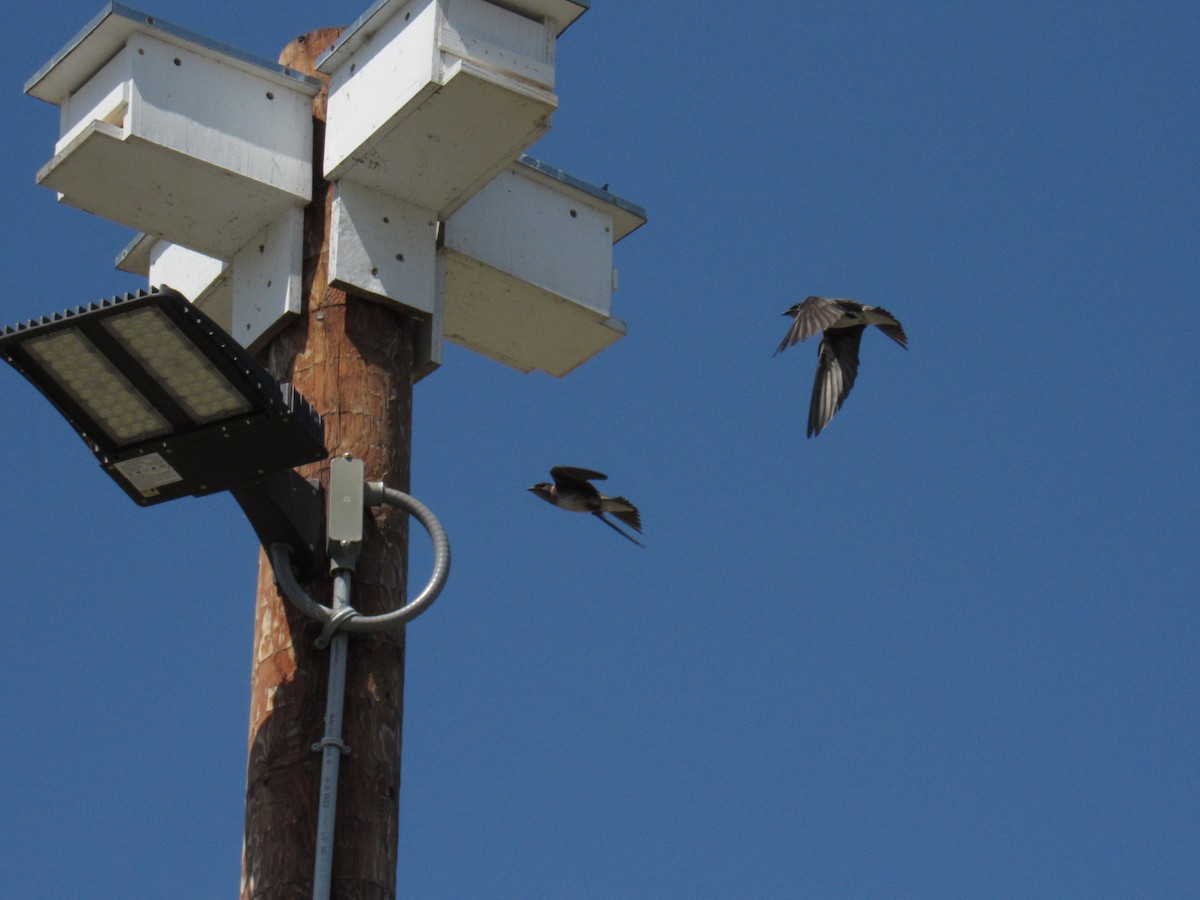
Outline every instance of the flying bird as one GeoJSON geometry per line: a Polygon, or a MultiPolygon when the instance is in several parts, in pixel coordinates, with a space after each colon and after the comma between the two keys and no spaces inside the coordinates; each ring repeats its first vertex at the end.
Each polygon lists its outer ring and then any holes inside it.
{"type": "Polygon", "coordinates": [[[883,308],[863,304],[853,300],[812,296],[795,304],[783,313],[795,319],[775,354],[818,333],[822,332],[817,371],[810,406],[807,430],[808,438],[818,435],[840,408],[854,385],[859,363],[859,349],[863,332],[868,324],[874,325],[907,350],[907,338],[899,321],[883,308]]]}
{"type": "Polygon", "coordinates": [[[605,474],[591,470],[568,466],[557,466],[550,469],[553,483],[546,482],[538,483],[526,489],[542,499],[562,509],[570,511],[590,513],[627,539],[640,546],[645,546],[603,515],[608,512],[640,534],[642,530],[639,510],[624,497],[612,497],[600,494],[590,482],[608,479],[605,474]]]}

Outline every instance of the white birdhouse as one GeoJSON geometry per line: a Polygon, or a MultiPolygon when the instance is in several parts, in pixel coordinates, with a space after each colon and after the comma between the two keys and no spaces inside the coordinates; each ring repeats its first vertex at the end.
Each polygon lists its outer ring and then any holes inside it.
{"type": "Polygon", "coordinates": [[[625,323],[611,316],[611,298],[616,282],[612,245],[647,221],[642,208],[527,156],[509,166],[446,221],[441,251],[444,270],[444,337],[525,372],[537,369],[556,376],[564,375],[625,335],[625,323]]]}
{"type": "Polygon", "coordinates": [[[220,259],[230,259],[290,209],[299,210],[310,200],[312,143],[311,99],[320,89],[319,81],[112,2],[25,85],[27,94],[60,106],[60,135],[53,158],[36,175],[39,183],[58,192],[63,202],[220,259]]]}
{"type": "Polygon", "coordinates": [[[327,179],[352,181],[433,212],[437,218],[446,218],[546,131],[558,100],[553,93],[555,40],[588,7],[574,0],[379,0],[318,63],[318,70],[330,76],[324,168],[327,179]]]}

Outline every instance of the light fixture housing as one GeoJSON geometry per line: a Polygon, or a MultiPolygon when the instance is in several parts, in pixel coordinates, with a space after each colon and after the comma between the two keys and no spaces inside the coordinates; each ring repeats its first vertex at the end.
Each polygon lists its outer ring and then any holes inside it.
{"type": "Polygon", "coordinates": [[[176,290],[163,287],[117,297],[0,330],[0,354],[43,393],[75,428],[109,474],[135,502],[145,507],[187,495],[204,495],[237,487],[299,465],[326,458],[322,419],[290,384],[277,382],[244,348],[176,290]]]}

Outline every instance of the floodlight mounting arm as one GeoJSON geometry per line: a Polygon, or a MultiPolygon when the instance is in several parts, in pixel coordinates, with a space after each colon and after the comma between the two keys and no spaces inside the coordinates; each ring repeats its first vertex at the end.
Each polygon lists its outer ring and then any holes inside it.
{"type": "Polygon", "coordinates": [[[315,601],[300,585],[293,567],[294,548],[287,543],[275,542],[268,547],[268,554],[274,569],[276,580],[284,594],[300,611],[325,625],[317,642],[318,646],[325,647],[338,629],[352,635],[397,629],[421,614],[438,598],[448,577],[451,558],[449,539],[440,522],[430,509],[414,497],[378,482],[365,482],[364,487],[364,506],[371,507],[384,505],[403,510],[419,521],[428,533],[433,544],[434,558],[433,571],[429,581],[419,595],[398,609],[378,615],[362,615],[349,606],[336,611],[315,601]]]}
{"type": "Polygon", "coordinates": [[[230,492],[243,511],[268,555],[272,544],[284,543],[292,550],[291,563],[304,578],[316,572],[321,534],[323,495],[318,482],[304,478],[290,469],[232,487],[230,492]]]}

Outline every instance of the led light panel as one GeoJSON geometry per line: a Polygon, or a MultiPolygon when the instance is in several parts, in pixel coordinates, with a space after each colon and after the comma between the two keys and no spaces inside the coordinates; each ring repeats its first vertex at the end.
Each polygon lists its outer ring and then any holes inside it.
{"type": "Polygon", "coordinates": [[[131,313],[107,318],[103,324],[191,417],[198,424],[225,418],[248,411],[252,406],[192,343],[188,342],[160,309],[153,307],[143,307],[131,313]]]}
{"type": "Polygon", "coordinates": [[[118,444],[126,445],[169,432],[172,427],[112,364],[78,331],[72,329],[58,332],[28,341],[25,346],[28,353],[88,414],[118,444]]]}

